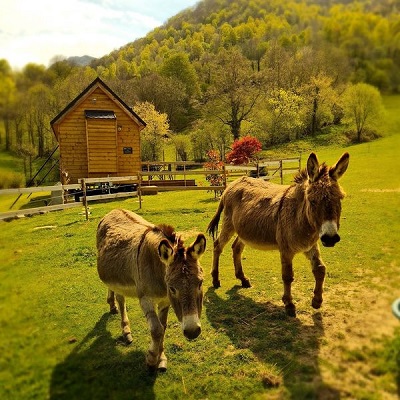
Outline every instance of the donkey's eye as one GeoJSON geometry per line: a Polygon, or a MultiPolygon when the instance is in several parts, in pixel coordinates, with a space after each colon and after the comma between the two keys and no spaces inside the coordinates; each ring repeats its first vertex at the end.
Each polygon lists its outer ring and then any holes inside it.
{"type": "Polygon", "coordinates": [[[169,287],[169,289],[171,293],[171,294],[175,296],[176,294],[176,289],[173,287],[169,287]]]}

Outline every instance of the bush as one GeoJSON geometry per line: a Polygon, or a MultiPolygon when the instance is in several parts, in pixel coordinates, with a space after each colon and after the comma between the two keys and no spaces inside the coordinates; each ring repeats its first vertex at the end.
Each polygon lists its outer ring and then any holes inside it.
{"type": "Polygon", "coordinates": [[[226,158],[227,162],[235,165],[246,164],[256,160],[257,154],[261,151],[262,147],[260,142],[256,137],[247,136],[235,141],[232,146],[232,150],[226,154],[226,158]]]}
{"type": "Polygon", "coordinates": [[[26,186],[25,185],[25,178],[23,174],[9,171],[0,171],[0,189],[17,188],[26,186]]]}

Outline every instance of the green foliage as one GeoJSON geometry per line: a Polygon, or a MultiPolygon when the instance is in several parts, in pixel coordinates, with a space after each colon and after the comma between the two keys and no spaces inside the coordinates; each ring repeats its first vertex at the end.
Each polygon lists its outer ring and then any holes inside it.
{"type": "Polygon", "coordinates": [[[356,140],[359,144],[363,140],[366,135],[367,131],[379,129],[383,122],[384,112],[384,108],[381,96],[378,90],[369,84],[359,83],[354,85],[349,86],[344,93],[342,99],[342,105],[344,112],[344,116],[343,120],[348,123],[351,128],[355,130],[356,140]]]}
{"type": "MultiPolygon", "coordinates": [[[[8,150],[35,148],[35,155],[42,156],[54,147],[55,140],[48,123],[98,75],[105,80],[127,104],[150,101],[158,112],[166,114],[172,131],[185,134],[201,130],[198,137],[190,136],[196,144],[195,158],[204,160],[207,151],[217,147],[222,155],[228,142],[250,134],[257,137],[266,147],[308,136],[315,136],[327,125],[340,123],[339,96],[347,83],[367,83],[386,93],[397,93],[400,89],[399,9],[392,0],[362,0],[355,2],[348,1],[294,0],[289,2],[256,0],[202,0],[193,7],[186,9],[143,37],[83,67],[55,59],[49,68],[31,63],[20,71],[13,71],[6,60],[0,60],[0,119],[5,140],[0,145],[8,150]],[[232,135],[230,141],[225,138],[227,130],[232,135]]],[[[377,137],[382,133],[368,126],[367,131],[377,137]]]]}
{"type": "Polygon", "coordinates": [[[146,122],[146,127],[141,132],[141,155],[143,161],[155,161],[160,160],[163,148],[163,143],[164,137],[168,134],[169,130],[167,115],[162,113],[157,112],[153,104],[146,102],[142,103],[137,103],[134,108],[135,112],[146,122]]]}
{"type": "Polygon", "coordinates": [[[25,185],[25,177],[23,174],[16,172],[7,172],[0,170],[0,189],[17,188],[26,186],[25,185]]]}

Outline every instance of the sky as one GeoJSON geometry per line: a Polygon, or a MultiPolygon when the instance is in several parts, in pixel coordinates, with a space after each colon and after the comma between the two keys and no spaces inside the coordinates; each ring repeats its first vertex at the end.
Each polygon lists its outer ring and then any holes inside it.
{"type": "Polygon", "coordinates": [[[0,0],[0,59],[6,59],[13,69],[21,69],[28,63],[44,64],[47,68],[55,55],[64,57],[89,55],[95,57],[101,57],[137,39],[145,36],[148,32],[161,25],[177,13],[196,4],[200,0],[0,0]]]}

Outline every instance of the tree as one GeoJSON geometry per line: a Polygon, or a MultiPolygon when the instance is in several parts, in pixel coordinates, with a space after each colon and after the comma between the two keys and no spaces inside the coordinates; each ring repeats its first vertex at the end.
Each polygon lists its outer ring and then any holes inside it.
{"type": "Polygon", "coordinates": [[[262,149],[261,143],[257,138],[249,136],[244,137],[235,141],[232,146],[232,150],[226,154],[226,158],[227,162],[235,165],[246,164],[256,160],[258,154],[262,149]]]}
{"type": "MultiPolygon", "coordinates": [[[[11,121],[14,116],[14,111],[16,91],[16,87],[15,82],[13,78],[11,70],[6,60],[0,60],[0,117],[3,121],[5,133],[5,150],[11,150],[11,121]]],[[[1,136],[0,141],[1,143],[1,136]]]]}
{"type": "Polygon", "coordinates": [[[146,127],[141,132],[141,137],[142,141],[141,146],[142,160],[147,161],[159,161],[161,158],[161,152],[163,148],[163,139],[168,135],[169,129],[168,119],[166,114],[160,113],[156,110],[153,104],[148,102],[144,102],[142,103],[138,103],[134,106],[134,110],[146,123],[146,127]]]}
{"type": "Polygon", "coordinates": [[[188,54],[184,53],[177,53],[171,55],[166,59],[161,67],[160,72],[163,76],[176,79],[183,83],[187,92],[190,97],[198,93],[199,89],[196,72],[193,66],[190,62],[188,54]]]}
{"type": "Polygon", "coordinates": [[[185,91],[185,87],[183,83],[175,78],[162,76],[155,72],[143,77],[137,81],[136,93],[140,102],[148,102],[153,103],[156,109],[163,113],[167,113],[170,127],[175,132],[180,131],[186,127],[190,109],[188,96],[185,91]]]}
{"type": "Polygon", "coordinates": [[[236,47],[235,49],[223,50],[218,54],[216,62],[214,66],[212,81],[205,97],[206,105],[205,109],[206,113],[205,117],[213,116],[229,127],[234,140],[240,139],[241,125],[243,121],[249,118],[262,93],[261,88],[260,75],[252,71],[251,64],[241,53],[236,47]]]}
{"type": "Polygon", "coordinates": [[[381,95],[378,89],[368,84],[362,83],[358,83],[347,88],[343,94],[342,103],[344,114],[343,122],[349,124],[356,132],[356,136],[357,142],[361,142],[364,134],[368,130],[373,130],[382,125],[383,120],[384,108],[381,95]]]}

